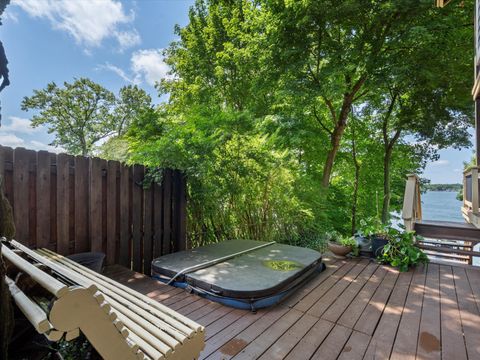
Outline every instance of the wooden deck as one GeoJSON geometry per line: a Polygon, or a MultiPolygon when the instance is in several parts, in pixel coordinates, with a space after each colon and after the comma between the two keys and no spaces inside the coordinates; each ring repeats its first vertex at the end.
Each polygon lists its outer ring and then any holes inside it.
{"type": "Polygon", "coordinates": [[[329,261],[326,271],[315,277],[292,296],[279,305],[256,313],[229,308],[187,293],[182,290],[164,285],[152,279],[117,266],[108,268],[106,275],[152,297],[205,326],[206,330],[206,344],[201,359],[290,359],[294,360],[311,359],[434,359],[480,359],[480,271],[471,267],[430,264],[405,273],[365,260],[329,261]]]}

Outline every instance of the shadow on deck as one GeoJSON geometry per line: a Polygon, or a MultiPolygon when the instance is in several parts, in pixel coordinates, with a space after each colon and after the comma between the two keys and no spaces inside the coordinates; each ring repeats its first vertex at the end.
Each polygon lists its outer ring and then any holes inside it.
{"type": "Polygon", "coordinates": [[[406,273],[400,273],[394,269],[364,260],[329,261],[325,271],[317,276],[279,305],[253,313],[243,310],[232,309],[163,284],[148,277],[117,266],[107,268],[106,275],[128,286],[157,300],[206,327],[206,346],[201,355],[202,359],[327,359],[411,359],[415,358],[480,359],[480,271],[473,268],[434,264],[419,267],[406,273]]]}

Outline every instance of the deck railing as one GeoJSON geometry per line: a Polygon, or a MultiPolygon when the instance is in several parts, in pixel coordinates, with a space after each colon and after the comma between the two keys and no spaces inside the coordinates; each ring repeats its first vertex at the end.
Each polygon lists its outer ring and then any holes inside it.
{"type": "Polygon", "coordinates": [[[420,182],[418,176],[414,174],[410,174],[407,179],[404,198],[404,202],[403,207],[402,216],[406,230],[410,231],[414,229],[415,222],[422,220],[422,206],[421,201],[420,182]]]}
{"type": "Polygon", "coordinates": [[[480,204],[480,199],[479,195],[480,191],[480,177],[479,179],[480,167],[478,166],[473,166],[464,171],[463,188],[463,199],[462,214],[464,218],[467,222],[472,224],[480,228],[480,216],[479,212],[480,204]]]}
{"type": "MultiPolygon", "coordinates": [[[[409,175],[406,184],[402,217],[403,217],[405,229],[409,231],[414,230],[418,236],[416,239],[416,245],[425,251],[430,258],[437,261],[442,260],[450,262],[472,264],[474,257],[480,257],[480,253],[476,248],[480,241],[479,230],[471,225],[462,223],[445,221],[422,221],[422,212],[420,183],[419,178],[415,175],[409,175]]],[[[464,189],[464,217],[466,208],[471,214],[474,209],[478,216],[478,167],[472,168],[465,172],[464,189]]]]}

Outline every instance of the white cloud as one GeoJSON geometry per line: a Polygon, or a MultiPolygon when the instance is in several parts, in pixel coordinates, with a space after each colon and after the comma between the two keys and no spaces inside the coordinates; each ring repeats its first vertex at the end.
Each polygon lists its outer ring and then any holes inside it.
{"type": "Polygon", "coordinates": [[[24,146],[26,142],[22,139],[13,134],[7,133],[0,133],[0,143],[2,146],[13,147],[17,147],[24,146]]]}
{"type": "Polygon", "coordinates": [[[135,83],[135,79],[132,79],[124,70],[119,67],[114,65],[107,62],[106,64],[100,65],[95,69],[98,70],[108,70],[113,72],[123,79],[125,81],[129,83],[135,83]]]}
{"type": "Polygon", "coordinates": [[[29,134],[36,132],[40,129],[38,128],[34,128],[30,126],[30,120],[28,119],[12,116],[9,117],[11,123],[3,125],[0,129],[1,131],[6,132],[13,132],[29,134]]]}
{"type": "Polygon", "coordinates": [[[438,160],[436,161],[431,163],[432,166],[445,166],[450,164],[451,163],[447,160],[438,160]]]}
{"type": "Polygon", "coordinates": [[[118,31],[114,34],[120,46],[120,50],[122,50],[133,47],[140,44],[141,42],[141,38],[138,32],[135,29],[128,31],[118,31]]]}
{"type": "Polygon", "coordinates": [[[26,146],[27,148],[32,149],[37,151],[41,150],[45,150],[51,152],[58,153],[65,152],[64,148],[59,147],[55,147],[41,142],[40,141],[32,140],[26,146]]]}
{"type": "Polygon", "coordinates": [[[134,52],[131,57],[131,62],[130,71],[128,72],[115,65],[108,63],[103,64],[98,66],[97,69],[102,69],[114,72],[126,82],[139,85],[144,82],[152,86],[162,79],[172,77],[168,73],[170,69],[168,65],[165,62],[162,53],[163,49],[145,49],[134,52]]]}
{"type": "Polygon", "coordinates": [[[169,77],[168,71],[170,70],[168,65],[165,62],[162,53],[162,49],[148,49],[144,50],[140,50],[133,53],[131,59],[131,68],[135,76],[135,80],[139,83],[143,81],[147,82],[149,85],[154,86],[156,82],[160,81],[162,79],[169,77]]]}
{"type": "Polygon", "coordinates": [[[10,10],[11,8],[12,7],[7,7],[7,8],[3,14],[2,16],[2,20],[5,20],[10,21],[14,23],[18,23],[18,17],[16,13],[10,10]]]}
{"type": "Polygon", "coordinates": [[[85,46],[89,48],[100,46],[103,41],[108,38],[113,38],[117,40],[121,50],[136,45],[140,44],[140,37],[138,33],[131,25],[135,17],[133,12],[127,13],[120,1],[112,0],[92,0],[88,1],[74,0],[14,0],[13,3],[19,7],[32,17],[46,19],[48,20],[54,29],[65,31],[73,37],[77,43],[85,46]]]}

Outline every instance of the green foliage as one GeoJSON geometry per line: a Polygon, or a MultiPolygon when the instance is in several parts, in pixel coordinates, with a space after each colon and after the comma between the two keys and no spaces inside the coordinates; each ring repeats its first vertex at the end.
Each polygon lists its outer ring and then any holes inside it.
{"type": "Polygon", "coordinates": [[[53,83],[48,84],[46,88],[41,90],[35,90],[32,96],[24,98],[22,102],[22,111],[36,110],[40,111],[32,117],[31,125],[35,127],[43,125],[48,126],[48,132],[56,135],[51,145],[63,147],[70,154],[90,155],[94,152],[96,144],[101,140],[114,136],[122,136],[131,121],[142,111],[150,107],[151,99],[144,91],[136,86],[128,86],[121,88],[118,97],[100,85],[86,78],[75,79],[72,84],[65,82],[64,87],[60,87],[53,83]]]}
{"type": "MultiPolygon", "coordinates": [[[[164,51],[171,75],[158,83],[159,94],[169,94],[168,101],[156,110],[145,111],[133,121],[127,133],[129,161],[145,163],[151,167],[174,167],[187,172],[189,187],[189,231],[195,244],[237,237],[282,241],[324,250],[329,230],[351,235],[358,227],[358,219],[381,219],[387,224],[390,211],[401,210],[406,174],[421,172],[428,160],[437,158],[436,149],[451,145],[459,147],[468,144],[465,130],[470,123],[472,106],[469,95],[472,54],[470,21],[473,7],[472,0],[465,1],[465,5],[438,9],[428,0],[349,1],[221,0],[197,0],[189,13],[189,24],[175,29],[178,39],[164,51]]],[[[366,232],[384,233],[385,229],[379,222],[366,232]]]]}
{"type": "Polygon", "coordinates": [[[354,237],[352,236],[350,237],[342,237],[339,242],[342,245],[351,247],[353,256],[358,256],[359,254],[359,247],[354,237]]]}
{"type": "Polygon", "coordinates": [[[127,136],[129,140],[132,162],[141,162],[152,168],[167,167],[183,170],[187,175],[189,190],[189,233],[194,244],[198,245],[233,238],[241,238],[295,242],[298,237],[315,227],[315,217],[308,205],[302,200],[296,185],[300,180],[298,166],[285,151],[278,150],[274,145],[276,138],[276,134],[268,135],[261,132],[261,120],[254,119],[250,114],[233,111],[213,112],[204,108],[197,108],[182,116],[172,116],[161,110],[144,113],[140,118],[134,121],[127,136]]]}
{"type": "Polygon", "coordinates": [[[420,263],[428,263],[428,258],[426,254],[414,244],[415,234],[414,232],[402,232],[391,229],[389,232],[388,243],[384,246],[382,255],[379,259],[383,262],[399,268],[402,272],[407,271],[412,266],[414,266],[420,263]]]}
{"type": "Polygon", "coordinates": [[[376,236],[387,237],[388,233],[391,228],[383,224],[379,218],[374,217],[360,220],[360,226],[357,232],[362,236],[370,238],[376,236]]]}

